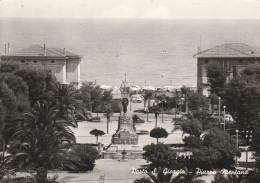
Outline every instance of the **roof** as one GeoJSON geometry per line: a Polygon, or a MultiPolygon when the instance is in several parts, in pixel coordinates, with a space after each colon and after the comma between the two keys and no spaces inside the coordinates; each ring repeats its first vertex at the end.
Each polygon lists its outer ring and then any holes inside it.
{"type": "Polygon", "coordinates": [[[260,48],[256,47],[249,46],[245,44],[241,43],[227,43],[225,44],[216,46],[210,49],[202,51],[193,56],[197,58],[246,58],[250,57],[254,58],[256,57],[260,57],[260,48]]]}
{"type": "Polygon", "coordinates": [[[80,58],[80,56],[76,54],[72,53],[69,52],[62,49],[56,48],[44,48],[44,46],[34,45],[31,46],[26,48],[24,48],[18,51],[9,53],[1,56],[1,58],[8,57],[47,57],[64,59],[69,58],[80,58]],[[45,53],[46,51],[46,55],[45,53]]]}

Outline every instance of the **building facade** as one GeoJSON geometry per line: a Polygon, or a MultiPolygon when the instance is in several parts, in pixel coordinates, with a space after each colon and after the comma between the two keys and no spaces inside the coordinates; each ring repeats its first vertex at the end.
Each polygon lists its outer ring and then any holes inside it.
{"type": "Polygon", "coordinates": [[[17,52],[7,53],[1,56],[1,62],[9,62],[19,64],[21,68],[28,68],[32,69],[37,70],[49,69],[51,71],[52,75],[56,77],[57,81],[61,82],[63,84],[70,84],[74,85],[78,88],[80,84],[80,63],[82,57],[76,54],[68,52],[64,49],[54,48],[47,48],[44,46],[35,45],[28,47],[18,51],[17,52]]]}
{"type": "Polygon", "coordinates": [[[232,78],[237,76],[245,69],[248,64],[252,64],[256,62],[260,63],[260,48],[249,46],[245,44],[239,43],[228,43],[222,45],[216,46],[210,49],[198,53],[193,57],[197,58],[197,87],[198,91],[202,92],[202,95],[209,96],[209,90],[210,88],[208,80],[206,76],[206,67],[209,62],[217,62],[222,65],[224,69],[228,71],[228,75],[226,79],[227,84],[232,78]]]}

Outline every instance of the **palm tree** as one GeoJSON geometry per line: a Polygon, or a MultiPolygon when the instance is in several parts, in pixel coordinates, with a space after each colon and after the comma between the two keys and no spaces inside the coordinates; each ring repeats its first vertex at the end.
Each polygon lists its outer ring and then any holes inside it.
{"type": "Polygon", "coordinates": [[[69,127],[73,127],[75,125],[73,120],[62,120],[66,114],[60,111],[60,107],[52,106],[54,105],[44,101],[40,101],[35,103],[35,104],[28,113],[24,113],[19,125],[13,135],[13,138],[21,139],[21,148],[13,147],[8,152],[13,155],[13,159],[12,163],[17,167],[21,167],[25,168],[34,164],[36,166],[37,170],[36,178],[38,183],[42,183],[46,182],[47,178],[47,168],[52,168],[62,166],[62,157],[66,154],[68,149],[72,143],[75,143],[75,137],[73,133],[69,127]]]}
{"type": "MultiPolygon", "coordinates": [[[[145,92],[144,101],[144,106],[146,101],[149,103],[150,99],[152,99],[153,95],[153,93],[151,92],[145,92]]],[[[147,123],[148,121],[148,117],[149,111],[148,107],[149,107],[147,104],[147,112],[146,110],[147,114],[147,123]]]]}
{"type": "Polygon", "coordinates": [[[107,121],[107,135],[109,132],[109,126],[110,118],[113,114],[113,112],[111,108],[110,109],[110,105],[108,105],[105,110],[104,115],[105,117],[106,115],[107,121]]]}
{"type": "Polygon", "coordinates": [[[241,174],[237,175],[233,174],[225,176],[225,175],[220,172],[217,172],[214,177],[214,180],[211,181],[211,183],[220,183],[218,182],[225,183],[249,183],[249,180],[246,179],[245,175],[241,174]]]}
{"type": "Polygon", "coordinates": [[[84,106],[80,100],[77,100],[76,95],[78,94],[76,89],[71,85],[56,83],[54,83],[53,87],[50,93],[50,99],[52,100],[59,110],[60,116],[64,117],[63,118],[74,122],[74,125],[72,126],[76,127],[77,126],[77,122],[75,118],[75,113],[77,113],[81,115],[83,118],[84,114],[83,109],[84,106]]]}
{"type": "Polygon", "coordinates": [[[151,107],[151,111],[155,114],[155,129],[157,126],[157,119],[161,110],[161,108],[157,105],[151,107]]]}
{"type": "Polygon", "coordinates": [[[186,173],[182,174],[178,174],[176,177],[172,178],[170,182],[173,183],[205,183],[205,181],[197,178],[204,176],[200,174],[195,173],[197,172],[195,171],[191,171],[187,168],[185,166],[184,171],[186,173]]]}

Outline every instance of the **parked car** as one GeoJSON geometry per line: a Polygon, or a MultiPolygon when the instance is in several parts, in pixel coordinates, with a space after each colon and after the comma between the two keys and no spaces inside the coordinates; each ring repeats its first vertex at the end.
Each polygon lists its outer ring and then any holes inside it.
{"type": "Polygon", "coordinates": [[[143,97],[140,95],[135,95],[131,96],[131,102],[136,103],[141,103],[143,101],[143,97]]]}
{"type": "Polygon", "coordinates": [[[235,122],[233,118],[230,114],[225,114],[225,118],[223,115],[224,114],[220,114],[220,116],[218,113],[214,113],[213,112],[212,117],[221,121],[224,121],[224,118],[226,123],[228,123],[230,122],[232,124],[235,122]]]}

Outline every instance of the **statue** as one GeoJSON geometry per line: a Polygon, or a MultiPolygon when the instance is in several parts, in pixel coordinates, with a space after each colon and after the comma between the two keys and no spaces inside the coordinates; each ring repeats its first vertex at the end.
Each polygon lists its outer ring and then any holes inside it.
{"type": "Polygon", "coordinates": [[[127,107],[129,102],[127,98],[123,98],[122,101],[123,111],[125,115],[127,111],[127,107]]]}

